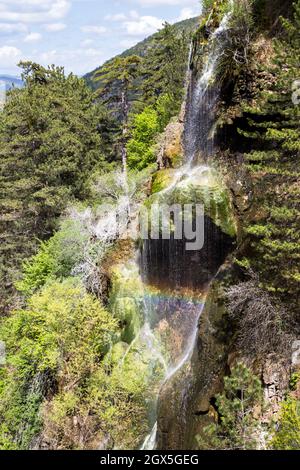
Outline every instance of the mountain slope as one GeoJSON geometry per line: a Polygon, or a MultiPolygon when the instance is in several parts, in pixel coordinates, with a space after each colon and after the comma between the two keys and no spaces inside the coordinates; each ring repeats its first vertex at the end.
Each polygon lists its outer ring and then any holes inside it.
{"type": "Polygon", "coordinates": [[[19,77],[7,75],[0,75],[0,82],[1,86],[3,83],[3,88],[5,85],[6,90],[7,90],[13,87],[11,86],[21,87],[23,86],[23,82],[22,81],[19,77]]]}
{"type": "MultiPolygon", "coordinates": [[[[159,36],[160,32],[158,32],[138,43],[134,46],[126,50],[122,53],[115,57],[126,57],[132,55],[137,55],[143,58],[147,53],[147,52],[154,44],[156,40],[159,36]]],[[[193,33],[197,28],[199,24],[199,17],[195,17],[177,23],[172,26],[179,34],[185,31],[188,35],[193,33]]],[[[90,87],[95,90],[98,88],[98,85],[93,79],[95,72],[100,69],[98,68],[86,74],[84,78],[90,87]]],[[[112,58],[104,64],[103,63],[102,67],[109,62],[114,59],[112,58]]],[[[101,71],[101,65],[100,68],[101,71]]]]}

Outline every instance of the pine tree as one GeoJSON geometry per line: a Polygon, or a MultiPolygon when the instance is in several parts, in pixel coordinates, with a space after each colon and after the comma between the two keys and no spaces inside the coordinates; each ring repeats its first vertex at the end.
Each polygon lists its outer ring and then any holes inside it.
{"type": "Polygon", "coordinates": [[[139,67],[141,60],[138,56],[130,56],[126,57],[117,57],[112,61],[95,73],[95,79],[100,82],[101,86],[96,94],[104,96],[104,102],[109,105],[117,103],[121,110],[121,117],[122,135],[120,140],[121,148],[122,165],[124,175],[127,175],[127,153],[126,146],[128,138],[128,121],[130,108],[129,105],[129,95],[132,90],[135,79],[138,74],[139,67]],[[116,94],[112,93],[112,87],[117,87],[118,91],[116,94]]]}
{"type": "Polygon", "coordinates": [[[200,449],[224,449],[239,450],[254,449],[259,446],[259,441],[260,421],[257,412],[262,407],[262,388],[260,380],[243,364],[239,362],[232,370],[232,375],[224,378],[224,392],[216,396],[216,406],[220,419],[219,423],[213,423],[204,430],[204,436],[198,436],[198,441],[200,449]]]}
{"type": "Polygon", "coordinates": [[[247,230],[251,240],[250,263],[259,273],[263,285],[270,291],[277,293],[295,309],[299,300],[299,289],[300,273],[299,269],[300,251],[300,240],[299,227],[300,219],[299,204],[300,200],[299,181],[300,133],[299,119],[300,115],[299,101],[295,99],[297,94],[296,85],[299,77],[300,53],[300,4],[299,0],[295,5],[295,11],[293,20],[282,19],[284,30],[282,37],[274,42],[274,64],[269,68],[265,67],[262,73],[264,74],[263,89],[258,93],[252,105],[245,107],[245,114],[248,118],[248,127],[240,131],[245,137],[249,138],[253,149],[246,157],[247,163],[256,183],[257,213],[256,222],[249,225],[247,230]]]}
{"type": "Polygon", "coordinates": [[[164,27],[156,37],[154,44],[146,56],[143,62],[143,70],[144,80],[142,86],[143,101],[150,105],[155,105],[159,97],[163,95],[169,96],[169,100],[170,116],[177,114],[182,101],[186,68],[187,64],[188,48],[190,39],[185,32],[179,34],[172,25],[165,23],[164,27]]]}
{"type": "Polygon", "coordinates": [[[13,284],[22,260],[33,253],[37,245],[37,238],[46,239],[53,231],[57,217],[72,197],[84,197],[86,193],[86,183],[91,171],[101,163],[101,141],[97,127],[97,108],[92,106],[93,95],[83,81],[72,75],[66,77],[62,68],[51,67],[47,69],[31,62],[21,63],[25,85],[23,89],[15,89],[10,92],[4,109],[0,116],[0,181],[1,185],[0,202],[1,227],[0,274],[1,303],[7,305],[9,293],[13,293],[13,284]]]}

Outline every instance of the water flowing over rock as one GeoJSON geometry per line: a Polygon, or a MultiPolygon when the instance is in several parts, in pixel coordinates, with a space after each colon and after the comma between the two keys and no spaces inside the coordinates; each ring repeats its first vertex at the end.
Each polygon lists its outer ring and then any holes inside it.
{"type": "MultiPolygon", "coordinates": [[[[230,16],[229,12],[209,39],[208,54],[201,73],[192,69],[192,47],[187,74],[187,96],[184,115],[184,129],[182,137],[184,156],[182,166],[175,170],[162,169],[154,179],[151,195],[147,202],[147,207],[164,204],[171,205],[202,204],[204,208],[204,245],[202,249],[191,251],[187,250],[187,238],[177,239],[173,232],[168,240],[161,236],[157,239],[147,238],[143,243],[140,260],[143,283],[157,293],[147,301],[152,320],[149,325],[159,338],[167,365],[167,369],[161,385],[157,403],[158,423],[153,422],[142,448],[181,449],[186,440],[182,433],[186,428],[190,406],[191,389],[195,383],[191,371],[191,361],[197,340],[199,320],[203,311],[206,296],[212,281],[232,250],[236,232],[230,195],[216,169],[205,165],[216,149],[214,134],[214,128],[216,121],[216,107],[218,103],[220,90],[214,80],[214,76],[222,50],[222,38],[226,31],[230,16]]],[[[174,142],[174,138],[170,139],[169,129],[165,141],[174,142]]],[[[164,164],[162,157],[160,168],[173,165],[164,164]]]]}
{"type": "MultiPolygon", "coordinates": [[[[208,157],[213,155],[217,145],[215,134],[216,114],[220,93],[220,84],[214,79],[219,62],[223,52],[223,38],[226,37],[228,25],[231,14],[229,11],[223,18],[219,26],[213,33],[209,39],[208,44],[208,55],[204,63],[204,68],[199,72],[196,67],[191,75],[188,88],[183,142],[186,159],[190,164],[195,164],[200,161],[206,161],[208,157]]],[[[193,68],[193,61],[189,64],[193,68]]]]}

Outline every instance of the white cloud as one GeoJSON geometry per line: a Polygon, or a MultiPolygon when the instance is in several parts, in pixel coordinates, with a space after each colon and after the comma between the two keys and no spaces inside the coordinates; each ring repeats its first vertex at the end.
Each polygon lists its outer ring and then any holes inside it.
{"type": "Polygon", "coordinates": [[[191,18],[195,16],[200,15],[200,13],[199,9],[197,10],[196,10],[192,8],[187,7],[182,9],[179,16],[176,20],[177,21],[182,21],[191,18]]]}
{"type": "Polygon", "coordinates": [[[64,31],[62,30],[66,29],[66,24],[62,23],[49,23],[51,24],[46,24],[44,25],[44,29],[48,32],[55,32],[64,31]]]}
{"type": "Polygon", "coordinates": [[[8,46],[6,45],[1,47],[0,48],[0,70],[3,69],[7,69],[10,67],[15,67],[18,62],[20,61],[22,53],[18,48],[12,46],[8,46]]]}
{"type": "Polygon", "coordinates": [[[24,42],[36,42],[42,39],[42,35],[40,33],[36,33],[32,32],[33,33],[29,33],[24,39],[24,42]]]}
{"type": "Polygon", "coordinates": [[[107,30],[108,29],[102,26],[88,25],[85,26],[83,26],[80,28],[82,32],[87,33],[98,34],[102,34],[106,32],[107,30]]]}
{"type": "Polygon", "coordinates": [[[123,22],[123,26],[125,29],[128,35],[133,36],[144,36],[149,35],[153,33],[162,28],[164,22],[163,20],[153,16],[142,16],[132,20],[127,20],[123,22]]]}
{"type": "Polygon", "coordinates": [[[84,47],[86,47],[92,45],[95,41],[92,39],[85,39],[87,40],[83,40],[81,43],[81,46],[84,47]]]}
{"type": "Polygon", "coordinates": [[[21,23],[13,23],[15,24],[7,23],[0,23],[0,34],[2,33],[7,34],[23,32],[27,32],[28,28],[25,24],[21,23]]]}
{"type": "Polygon", "coordinates": [[[117,22],[126,20],[127,17],[126,16],[124,13],[118,13],[120,14],[115,14],[111,15],[111,14],[105,16],[105,20],[114,21],[116,21],[117,22]]]}
{"type": "Polygon", "coordinates": [[[91,47],[87,48],[80,47],[76,49],[55,49],[41,53],[36,52],[29,55],[26,59],[35,61],[45,66],[52,64],[60,66],[64,66],[67,72],[73,71],[79,74],[84,73],[89,70],[93,70],[106,60],[102,53],[99,49],[91,47]]]}
{"type": "Polygon", "coordinates": [[[199,6],[199,0],[136,0],[136,2],[142,6],[146,6],[148,7],[165,5],[170,6],[174,6],[178,5],[185,6],[194,5],[197,3],[199,6]]]}
{"type": "Polygon", "coordinates": [[[5,21],[27,23],[35,23],[46,22],[50,20],[58,20],[66,16],[71,6],[71,1],[67,0],[1,0],[0,5],[0,20],[5,21]]]}

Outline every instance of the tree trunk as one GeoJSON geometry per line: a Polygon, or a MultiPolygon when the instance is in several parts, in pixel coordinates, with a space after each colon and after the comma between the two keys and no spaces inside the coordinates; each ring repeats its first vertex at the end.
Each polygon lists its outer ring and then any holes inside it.
{"type": "Polygon", "coordinates": [[[128,114],[129,112],[128,95],[126,87],[125,85],[121,95],[122,105],[123,122],[122,131],[122,137],[121,150],[122,162],[123,180],[125,196],[127,199],[127,205],[126,209],[127,213],[127,228],[130,223],[130,216],[131,218],[130,210],[129,191],[128,184],[127,161],[127,151],[126,144],[127,146],[128,128],[128,114]]]}
{"type": "Polygon", "coordinates": [[[123,120],[121,152],[122,158],[122,165],[124,177],[126,178],[126,183],[127,181],[127,149],[126,149],[128,130],[128,112],[129,110],[127,94],[125,90],[123,91],[122,92],[122,108],[123,120]]]}

